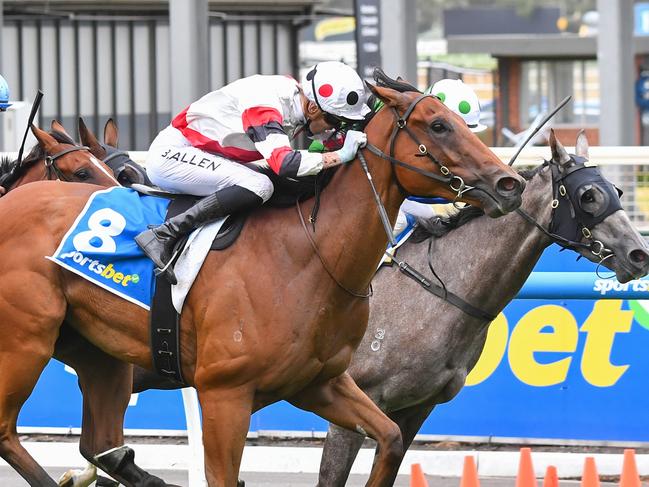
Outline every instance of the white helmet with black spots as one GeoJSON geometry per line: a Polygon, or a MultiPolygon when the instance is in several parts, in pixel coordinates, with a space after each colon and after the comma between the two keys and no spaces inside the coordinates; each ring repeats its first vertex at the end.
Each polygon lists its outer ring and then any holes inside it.
{"type": "Polygon", "coordinates": [[[474,132],[480,132],[488,128],[480,122],[480,114],[481,114],[479,101],[475,91],[461,80],[455,79],[444,79],[437,82],[424,92],[427,94],[432,94],[436,96],[450,109],[462,117],[465,121],[468,127],[474,132]]]}
{"type": "Polygon", "coordinates": [[[362,120],[372,110],[366,105],[367,96],[364,83],[358,74],[349,66],[339,61],[329,61],[316,64],[308,70],[302,81],[302,88],[305,96],[316,104],[320,110],[345,120],[362,120]]]}

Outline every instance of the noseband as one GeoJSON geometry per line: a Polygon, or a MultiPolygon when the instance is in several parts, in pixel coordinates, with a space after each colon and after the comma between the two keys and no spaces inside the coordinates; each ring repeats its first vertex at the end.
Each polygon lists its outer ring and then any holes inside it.
{"type": "Polygon", "coordinates": [[[49,155],[45,157],[44,162],[46,168],[47,180],[60,180],[68,182],[74,181],[66,176],[58,167],[56,161],[67,154],[78,151],[89,151],[89,148],[85,146],[74,146],[63,150],[53,155],[49,155]]]}

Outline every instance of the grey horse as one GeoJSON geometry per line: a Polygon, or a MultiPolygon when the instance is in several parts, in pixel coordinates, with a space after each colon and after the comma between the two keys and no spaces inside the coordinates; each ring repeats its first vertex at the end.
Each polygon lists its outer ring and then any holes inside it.
{"type": "MultiPolygon", "coordinates": [[[[403,434],[404,454],[424,421],[436,405],[449,401],[463,388],[467,375],[480,357],[490,320],[472,317],[445,301],[429,293],[393,266],[381,269],[373,281],[374,294],[371,301],[368,329],[349,367],[350,374],[371,399],[399,425],[403,434]],[[381,335],[380,348],[375,345],[377,332],[381,335]]],[[[466,215],[475,212],[463,210],[453,224],[456,229],[439,231],[440,221],[419,222],[436,233],[447,233],[442,237],[433,237],[430,252],[433,268],[446,284],[447,289],[461,295],[465,301],[493,315],[498,314],[517,294],[543,252],[552,242],[549,236],[516,213],[494,221],[481,216],[467,221],[466,215]],[[493,279],[487,276],[497,276],[499,285],[494,287],[493,279]]],[[[615,272],[618,280],[624,282],[646,275],[649,270],[649,256],[645,243],[623,210],[619,209],[591,228],[592,238],[600,243],[577,250],[585,257],[596,262],[608,254],[602,264],[615,272]]],[[[551,133],[552,161],[528,173],[522,208],[544,228],[549,228],[552,213],[553,189],[552,164],[560,172],[566,171],[575,161],[551,133]]],[[[322,457],[318,486],[323,487],[344,486],[355,458],[365,438],[361,434],[330,425],[322,457]]],[[[619,199],[596,184],[581,188],[578,205],[589,215],[601,214],[604,205],[614,197],[619,205],[619,199]]],[[[428,244],[406,243],[399,251],[398,258],[421,270],[427,268],[429,253],[428,244]]],[[[577,157],[588,159],[588,143],[584,134],[579,134],[576,146],[577,157]]]]}

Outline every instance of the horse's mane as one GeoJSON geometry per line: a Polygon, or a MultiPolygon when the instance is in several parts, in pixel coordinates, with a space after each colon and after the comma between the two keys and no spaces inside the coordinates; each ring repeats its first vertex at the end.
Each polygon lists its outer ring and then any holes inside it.
{"type": "Polygon", "coordinates": [[[419,243],[431,238],[440,238],[448,234],[453,230],[462,226],[468,222],[484,215],[484,211],[476,207],[469,206],[461,209],[451,216],[445,217],[436,216],[431,218],[417,218],[417,223],[410,239],[413,243],[419,243]]]}
{"type": "MultiPolygon", "coordinates": [[[[437,216],[430,218],[417,218],[416,226],[410,239],[413,243],[419,243],[432,238],[441,238],[448,234],[454,230],[475,219],[484,215],[484,211],[476,207],[469,206],[461,209],[449,217],[441,217],[437,216]]],[[[527,181],[531,180],[535,176],[542,170],[545,165],[544,163],[534,168],[521,170],[517,173],[527,181]]]]}
{"type": "Polygon", "coordinates": [[[416,92],[420,93],[422,92],[407,82],[401,79],[396,80],[386,75],[384,71],[380,68],[376,67],[373,73],[373,77],[378,86],[385,87],[389,88],[402,93],[407,92],[416,92]]]}
{"type": "MultiPolygon", "coordinates": [[[[0,160],[0,179],[7,178],[2,181],[5,187],[10,185],[21,176],[23,171],[35,162],[42,159],[47,155],[45,150],[37,143],[23,159],[19,168],[16,160],[11,160],[8,156],[3,156],[0,160]]],[[[75,141],[65,134],[58,131],[52,131],[48,133],[58,142],[62,144],[76,145],[75,141]]]]}

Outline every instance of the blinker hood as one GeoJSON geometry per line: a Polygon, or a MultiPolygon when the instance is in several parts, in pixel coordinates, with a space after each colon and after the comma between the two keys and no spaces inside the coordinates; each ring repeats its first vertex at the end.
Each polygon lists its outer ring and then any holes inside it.
{"type": "Polygon", "coordinates": [[[574,164],[565,169],[561,170],[557,164],[550,164],[553,177],[553,185],[554,199],[559,203],[553,210],[550,231],[576,243],[582,240],[584,229],[590,230],[609,216],[615,212],[622,209],[620,198],[622,191],[604,178],[596,166],[586,166],[587,159],[576,156],[571,156],[574,164]],[[604,196],[604,201],[601,209],[594,214],[584,210],[580,203],[582,195],[591,188],[598,188],[604,196]]]}

